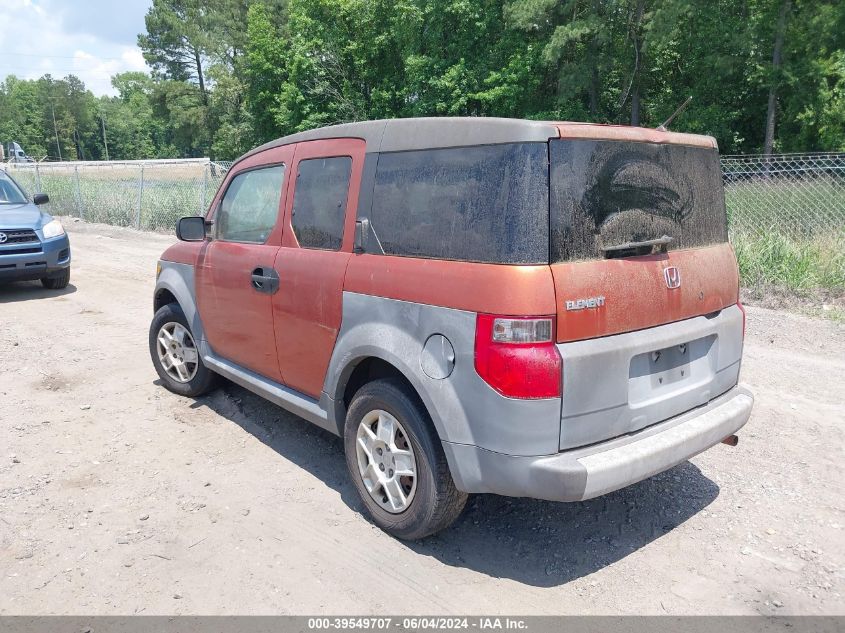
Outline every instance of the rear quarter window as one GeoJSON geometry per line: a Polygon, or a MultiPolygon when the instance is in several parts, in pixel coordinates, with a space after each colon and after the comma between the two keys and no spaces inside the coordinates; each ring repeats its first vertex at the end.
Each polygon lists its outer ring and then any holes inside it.
{"type": "Polygon", "coordinates": [[[352,159],[347,157],[310,158],[299,163],[294,195],[292,218],[292,226],[300,247],[327,250],[338,250],[342,244],[346,206],[352,166],[352,159]]]}
{"type": "Polygon", "coordinates": [[[561,139],[550,141],[550,180],[551,258],[552,262],[604,258],[606,247],[668,236],[673,238],[669,250],[703,246],[728,241],[723,187],[718,152],[709,148],[629,142],[561,139]]]}
{"type": "Polygon", "coordinates": [[[527,264],[548,262],[549,234],[548,201],[548,146],[545,142],[497,145],[385,153],[379,155],[369,219],[373,231],[385,254],[427,258],[481,262],[527,264]]]}

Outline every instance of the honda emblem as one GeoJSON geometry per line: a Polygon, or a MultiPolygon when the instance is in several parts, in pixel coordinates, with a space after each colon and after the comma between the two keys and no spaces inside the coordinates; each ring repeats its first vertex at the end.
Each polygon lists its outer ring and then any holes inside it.
{"type": "Polygon", "coordinates": [[[680,287],[681,281],[680,273],[677,267],[671,266],[664,269],[664,277],[668,288],[673,289],[680,287]]]}

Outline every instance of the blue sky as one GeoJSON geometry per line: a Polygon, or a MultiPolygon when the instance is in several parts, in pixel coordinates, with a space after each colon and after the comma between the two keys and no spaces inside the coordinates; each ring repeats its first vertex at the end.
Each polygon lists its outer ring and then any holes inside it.
{"type": "Polygon", "coordinates": [[[56,78],[75,73],[95,95],[116,94],[110,84],[110,75],[127,70],[147,70],[141,52],[136,43],[138,33],[144,31],[144,16],[153,0],[0,0],[0,23],[2,30],[0,37],[0,80],[11,73],[22,78],[37,78],[48,72],[56,78]]]}

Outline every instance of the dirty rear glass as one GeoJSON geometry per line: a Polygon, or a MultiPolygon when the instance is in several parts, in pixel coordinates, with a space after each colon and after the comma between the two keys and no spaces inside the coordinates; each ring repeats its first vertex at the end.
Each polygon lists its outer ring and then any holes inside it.
{"type": "Polygon", "coordinates": [[[673,238],[668,250],[703,246],[728,241],[723,187],[717,150],[708,148],[612,141],[574,140],[555,140],[550,142],[550,168],[551,262],[603,258],[607,254],[603,249],[628,243],[657,239],[666,236],[673,238]]]}
{"type": "Polygon", "coordinates": [[[526,264],[548,262],[549,244],[548,199],[548,148],[546,142],[510,144],[388,153],[379,154],[372,207],[369,218],[372,230],[386,254],[465,261],[526,264]]]}

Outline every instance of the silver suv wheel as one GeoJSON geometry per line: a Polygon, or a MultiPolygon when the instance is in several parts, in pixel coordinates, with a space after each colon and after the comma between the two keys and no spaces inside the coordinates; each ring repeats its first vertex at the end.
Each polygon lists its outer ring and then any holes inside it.
{"type": "Polygon", "coordinates": [[[386,511],[392,514],[401,513],[409,507],[415,495],[417,484],[415,455],[405,430],[395,417],[384,410],[377,409],[369,412],[362,419],[357,430],[356,449],[359,474],[366,490],[375,502],[386,511]]]}
{"type": "Polygon", "coordinates": [[[192,380],[196,375],[199,361],[198,354],[194,340],[190,332],[182,324],[175,322],[167,322],[160,328],[156,338],[156,346],[158,357],[162,367],[170,378],[179,383],[186,383],[192,380]]]}

